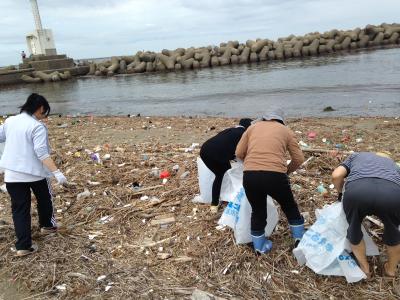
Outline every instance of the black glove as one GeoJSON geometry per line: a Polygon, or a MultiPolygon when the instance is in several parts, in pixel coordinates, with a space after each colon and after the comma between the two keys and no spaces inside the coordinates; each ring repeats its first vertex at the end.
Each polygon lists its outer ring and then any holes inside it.
{"type": "Polygon", "coordinates": [[[340,202],[342,201],[342,198],[343,194],[341,193],[339,193],[337,201],[340,202]]]}

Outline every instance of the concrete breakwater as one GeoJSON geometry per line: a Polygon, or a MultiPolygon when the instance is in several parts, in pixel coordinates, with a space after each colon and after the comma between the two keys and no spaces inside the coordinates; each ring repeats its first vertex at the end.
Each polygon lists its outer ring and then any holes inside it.
{"type": "Polygon", "coordinates": [[[125,74],[163,71],[186,70],[221,66],[232,64],[240,64],[256,62],[262,62],[292,58],[297,58],[337,53],[344,53],[348,51],[390,45],[400,45],[400,24],[396,23],[390,24],[384,24],[378,26],[368,25],[364,28],[357,28],[353,30],[333,30],[322,33],[316,32],[307,34],[303,36],[296,36],[292,35],[285,38],[280,38],[276,41],[265,39],[249,40],[244,43],[233,41],[222,43],[218,46],[211,46],[196,48],[192,47],[187,49],[181,48],[170,50],[165,49],[158,53],[147,51],[140,51],[132,56],[113,57],[109,60],[101,63],[90,63],[88,75],[103,76],[112,76],[116,74],[125,74]]]}

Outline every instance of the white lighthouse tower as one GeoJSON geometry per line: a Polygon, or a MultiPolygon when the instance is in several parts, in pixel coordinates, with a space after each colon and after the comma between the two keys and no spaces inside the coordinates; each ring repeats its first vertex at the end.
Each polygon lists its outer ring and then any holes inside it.
{"type": "Polygon", "coordinates": [[[32,33],[28,34],[26,37],[27,44],[29,50],[32,55],[47,55],[45,56],[53,55],[57,55],[55,44],[53,37],[52,31],[49,29],[43,29],[40,16],[37,0],[30,0],[35,23],[36,30],[32,33]]]}

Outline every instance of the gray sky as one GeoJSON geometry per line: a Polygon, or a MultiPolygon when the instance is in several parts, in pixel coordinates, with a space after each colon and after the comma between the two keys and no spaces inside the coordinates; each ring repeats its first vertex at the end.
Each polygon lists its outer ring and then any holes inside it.
{"type": "MultiPolygon", "coordinates": [[[[147,50],[158,51],[164,48],[173,49],[179,47],[204,46],[234,39],[242,42],[260,37],[274,39],[292,34],[303,34],[313,31],[321,32],[335,28],[348,29],[373,24],[400,22],[400,0],[394,0],[255,0],[128,0],[38,0],[43,26],[52,29],[58,52],[63,53],[75,59],[131,54],[139,50],[147,50]]],[[[35,29],[29,0],[0,0],[0,66],[19,63],[21,50],[27,51],[25,41],[26,34],[35,29]]]]}

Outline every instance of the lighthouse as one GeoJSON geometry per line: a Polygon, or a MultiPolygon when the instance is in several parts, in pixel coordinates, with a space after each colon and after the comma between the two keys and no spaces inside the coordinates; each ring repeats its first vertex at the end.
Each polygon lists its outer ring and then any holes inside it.
{"type": "Polygon", "coordinates": [[[50,29],[45,29],[43,28],[39,11],[37,0],[30,0],[36,29],[31,33],[26,36],[26,40],[27,44],[30,54],[35,55],[47,55],[45,56],[57,55],[55,44],[52,32],[50,29]]]}

